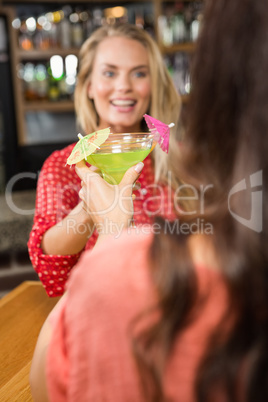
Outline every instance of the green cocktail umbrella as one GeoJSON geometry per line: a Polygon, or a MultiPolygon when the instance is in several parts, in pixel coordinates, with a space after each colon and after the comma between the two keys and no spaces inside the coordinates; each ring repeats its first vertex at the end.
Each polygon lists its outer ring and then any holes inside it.
{"type": "Polygon", "coordinates": [[[79,141],[77,142],[67,160],[67,165],[71,165],[75,164],[84,159],[85,159],[99,148],[100,145],[103,144],[111,133],[110,128],[106,128],[92,133],[85,136],[84,137],[80,134],[78,134],[79,141]]]}

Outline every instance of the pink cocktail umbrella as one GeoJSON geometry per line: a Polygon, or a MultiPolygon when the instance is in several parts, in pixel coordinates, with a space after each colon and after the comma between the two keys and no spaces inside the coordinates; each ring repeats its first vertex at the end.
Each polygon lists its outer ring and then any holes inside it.
{"type": "Polygon", "coordinates": [[[161,148],[164,152],[168,153],[169,145],[170,128],[174,126],[176,124],[172,123],[168,125],[146,114],[144,116],[147,126],[154,136],[156,140],[159,144],[161,148]]]}

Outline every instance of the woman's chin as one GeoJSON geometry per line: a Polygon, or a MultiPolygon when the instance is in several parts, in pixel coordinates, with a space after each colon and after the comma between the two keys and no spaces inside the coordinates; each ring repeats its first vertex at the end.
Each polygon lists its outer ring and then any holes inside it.
{"type": "Polygon", "coordinates": [[[140,128],[135,127],[131,126],[110,126],[110,131],[113,133],[127,133],[136,132],[140,131],[140,128]]]}

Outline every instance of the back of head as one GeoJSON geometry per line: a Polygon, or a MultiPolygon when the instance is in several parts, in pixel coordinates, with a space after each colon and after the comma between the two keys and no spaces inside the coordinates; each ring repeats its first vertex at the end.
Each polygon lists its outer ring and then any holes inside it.
{"type": "MultiPolygon", "coordinates": [[[[182,149],[183,163],[172,157],[174,174],[199,190],[209,185],[210,189],[204,200],[198,199],[199,207],[192,216],[180,216],[180,222],[202,218],[213,225],[213,232],[208,241],[215,249],[223,279],[229,293],[229,305],[223,321],[208,341],[209,347],[198,370],[196,381],[197,401],[214,401],[215,392],[223,392],[227,401],[239,401],[239,394],[243,393],[243,400],[253,402],[268,400],[268,260],[267,241],[268,207],[265,203],[268,185],[267,173],[268,133],[268,82],[266,78],[268,69],[268,0],[206,0],[202,28],[195,52],[192,73],[192,91],[188,109],[188,125],[182,149]],[[224,329],[231,316],[233,320],[230,332],[223,337],[224,329]],[[242,381],[238,374],[243,374],[242,381]]],[[[162,233],[154,238],[151,253],[154,270],[155,283],[159,293],[164,318],[157,327],[158,332],[151,331],[155,344],[162,347],[163,351],[172,350],[173,341],[183,328],[194,304],[193,277],[194,269],[186,239],[192,234],[166,233],[162,221],[162,233]],[[177,306],[173,318],[168,316],[172,306],[177,306]],[[170,290],[171,277],[174,289],[170,290]]],[[[159,382],[155,386],[155,390],[159,389],[159,382]]]]}
{"type": "Polygon", "coordinates": [[[207,0],[205,11],[203,29],[196,51],[192,73],[193,91],[190,114],[189,141],[192,145],[195,158],[201,158],[203,167],[202,172],[206,166],[205,174],[210,175],[213,170],[221,181],[230,180],[231,175],[238,176],[252,173],[258,169],[263,169],[265,165],[265,155],[268,150],[268,139],[264,136],[268,126],[267,106],[268,102],[268,83],[266,78],[268,67],[268,53],[265,49],[268,45],[268,4],[266,0],[260,2],[252,0],[221,0],[217,1],[207,0]]]}
{"type": "MultiPolygon", "coordinates": [[[[189,118],[189,123],[185,140],[185,159],[184,170],[187,174],[187,179],[194,179],[198,183],[214,185],[211,194],[211,201],[214,205],[215,219],[228,217],[227,222],[231,221],[238,229],[241,225],[230,216],[228,201],[229,193],[234,185],[245,179],[249,182],[251,176],[258,172],[263,181],[263,198],[264,196],[267,164],[268,140],[266,133],[268,129],[268,83],[266,77],[268,69],[268,52],[264,49],[268,48],[268,4],[266,0],[259,2],[252,0],[216,0],[207,0],[203,20],[203,26],[194,57],[192,72],[192,96],[188,106],[189,118]],[[219,204],[221,209],[219,214],[219,204]]],[[[233,201],[232,205],[236,213],[241,215],[245,213],[250,220],[251,196],[250,187],[247,197],[240,197],[233,201]]],[[[263,224],[263,235],[265,228],[265,222],[268,218],[267,213],[264,208],[263,224]]]]}

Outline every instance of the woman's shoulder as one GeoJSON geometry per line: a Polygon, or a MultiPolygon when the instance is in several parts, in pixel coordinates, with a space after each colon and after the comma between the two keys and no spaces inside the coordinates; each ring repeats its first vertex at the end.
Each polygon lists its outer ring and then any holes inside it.
{"type": "Polygon", "coordinates": [[[89,275],[99,275],[100,270],[105,271],[110,271],[114,272],[122,270],[126,270],[136,264],[146,259],[153,235],[148,229],[147,233],[142,232],[142,228],[134,228],[136,229],[125,230],[117,235],[106,237],[108,238],[95,246],[93,250],[85,251],[81,257],[77,269],[81,269],[80,266],[86,266],[93,263],[99,267],[97,268],[91,267],[89,275]],[[125,265],[127,261],[127,266],[125,265]]]}
{"type": "Polygon", "coordinates": [[[109,299],[110,295],[114,300],[114,295],[118,295],[119,299],[131,293],[135,294],[146,289],[150,286],[149,261],[149,250],[152,240],[152,234],[148,234],[138,233],[132,230],[131,232],[126,231],[117,238],[113,237],[108,238],[92,250],[85,251],[81,257],[79,263],[74,267],[67,285],[67,289],[72,293],[79,293],[79,298],[89,299],[93,297],[109,299]]]}
{"type": "Polygon", "coordinates": [[[42,177],[46,177],[50,180],[54,180],[56,179],[60,181],[65,178],[68,181],[73,181],[76,176],[75,172],[74,167],[66,164],[68,156],[69,156],[75,144],[72,144],[62,149],[53,151],[50,155],[45,161],[42,167],[41,174],[42,177]]]}
{"type": "Polygon", "coordinates": [[[49,155],[45,162],[46,163],[50,163],[55,161],[60,162],[64,162],[64,166],[65,165],[68,157],[72,151],[73,147],[74,147],[75,143],[73,143],[61,149],[55,150],[49,155]]]}

